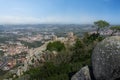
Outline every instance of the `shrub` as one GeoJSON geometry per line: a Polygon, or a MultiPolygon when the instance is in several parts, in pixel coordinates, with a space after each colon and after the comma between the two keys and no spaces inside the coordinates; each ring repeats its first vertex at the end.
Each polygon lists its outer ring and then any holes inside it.
{"type": "Polygon", "coordinates": [[[52,42],[48,43],[47,48],[47,50],[52,51],[56,51],[61,52],[59,51],[65,50],[65,46],[63,42],[62,44],[60,41],[54,41],[56,42],[52,42]]]}

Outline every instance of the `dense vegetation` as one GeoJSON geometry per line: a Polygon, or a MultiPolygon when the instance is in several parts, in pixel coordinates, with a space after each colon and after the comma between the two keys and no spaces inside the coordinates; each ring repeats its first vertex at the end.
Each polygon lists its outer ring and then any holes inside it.
{"type": "MultiPolygon", "coordinates": [[[[94,47],[96,44],[97,43],[103,39],[103,37],[102,37],[98,34],[91,34],[91,35],[87,33],[85,33],[84,37],[81,39],[77,39],[74,45],[72,46],[66,47],[66,50],[59,52],[58,52],[57,56],[55,56],[51,57],[51,59],[46,61],[43,66],[40,66],[36,68],[33,68],[26,73],[30,75],[30,80],[69,80],[73,74],[79,70],[79,69],[85,65],[89,65],[91,64],[91,60],[90,59],[92,51],[94,48],[94,47]]],[[[57,49],[59,46],[60,45],[55,45],[58,44],[62,44],[59,42],[52,42],[54,43],[49,43],[48,46],[50,49],[47,49],[51,51],[52,50],[57,50],[57,49]],[[52,45],[52,49],[51,47],[52,45]]],[[[64,46],[60,46],[63,49],[64,49],[64,46]]],[[[52,55],[52,52],[51,53],[52,55]]]]}
{"type": "Polygon", "coordinates": [[[52,42],[48,43],[47,48],[47,50],[52,51],[56,51],[61,52],[59,51],[65,50],[65,46],[63,42],[62,44],[60,41],[54,41],[56,42],[52,42]]]}

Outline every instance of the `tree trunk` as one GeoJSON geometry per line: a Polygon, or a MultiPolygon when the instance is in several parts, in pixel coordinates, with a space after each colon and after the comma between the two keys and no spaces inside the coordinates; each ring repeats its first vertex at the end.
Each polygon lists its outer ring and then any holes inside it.
{"type": "Polygon", "coordinates": [[[99,32],[100,28],[97,29],[97,35],[99,32]]]}

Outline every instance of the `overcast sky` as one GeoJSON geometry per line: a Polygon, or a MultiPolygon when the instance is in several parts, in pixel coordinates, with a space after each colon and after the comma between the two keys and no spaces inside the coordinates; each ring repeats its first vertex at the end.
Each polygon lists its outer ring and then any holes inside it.
{"type": "Polygon", "coordinates": [[[87,24],[92,24],[94,21],[99,20],[105,20],[111,23],[112,24],[120,24],[120,0],[0,0],[0,24],[30,24],[47,23],[68,23],[87,24]]]}

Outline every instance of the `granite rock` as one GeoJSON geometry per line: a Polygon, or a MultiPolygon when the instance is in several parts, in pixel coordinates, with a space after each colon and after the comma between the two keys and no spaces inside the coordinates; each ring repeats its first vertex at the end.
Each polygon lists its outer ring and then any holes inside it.
{"type": "Polygon", "coordinates": [[[93,73],[96,79],[97,80],[115,80],[119,78],[120,78],[120,36],[113,36],[105,39],[96,46],[93,52],[92,57],[92,61],[93,73]]]}
{"type": "Polygon", "coordinates": [[[90,74],[88,66],[84,66],[86,67],[81,68],[81,70],[79,71],[74,75],[73,76],[71,79],[72,80],[91,80],[90,74]]]}

